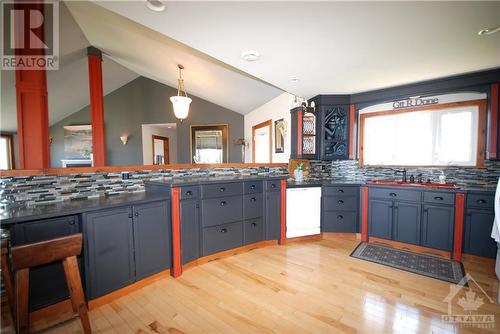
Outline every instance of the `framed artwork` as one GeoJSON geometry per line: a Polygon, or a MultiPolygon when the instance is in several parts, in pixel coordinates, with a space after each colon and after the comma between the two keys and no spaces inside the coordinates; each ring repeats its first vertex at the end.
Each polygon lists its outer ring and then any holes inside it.
{"type": "Polygon", "coordinates": [[[64,151],[72,156],[80,156],[85,158],[89,157],[92,152],[92,129],[91,125],[73,125],[69,126],[64,126],[64,151]]]}
{"type": "Polygon", "coordinates": [[[275,153],[284,153],[284,146],[286,130],[286,124],[283,118],[274,122],[275,126],[275,153]]]}

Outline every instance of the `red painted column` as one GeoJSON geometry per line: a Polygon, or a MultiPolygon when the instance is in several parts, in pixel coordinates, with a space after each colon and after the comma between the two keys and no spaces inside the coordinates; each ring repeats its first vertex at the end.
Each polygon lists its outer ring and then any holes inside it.
{"type": "Polygon", "coordinates": [[[171,189],[171,205],[172,227],[172,241],[173,257],[173,261],[171,271],[171,275],[176,278],[182,275],[181,250],[180,220],[180,189],[177,187],[171,189]]]}
{"type": "Polygon", "coordinates": [[[455,196],[455,215],[454,238],[454,243],[453,248],[452,259],[457,261],[461,261],[462,257],[463,228],[464,226],[465,194],[461,193],[457,193],[455,196]]]}
{"type": "Polygon", "coordinates": [[[89,80],[90,102],[91,119],[92,129],[93,161],[93,165],[98,167],[106,165],[106,151],[104,125],[104,102],[102,76],[102,55],[101,51],[92,47],[88,47],[88,64],[89,80]]]}
{"type": "Polygon", "coordinates": [[[497,156],[498,142],[498,119],[500,110],[499,101],[499,83],[491,84],[490,101],[490,134],[489,157],[490,159],[494,159],[498,158],[497,156]]]}
{"type": "Polygon", "coordinates": [[[362,187],[361,188],[361,211],[362,209],[361,216],[361,240],[364,242],[368,242],[368,191],[368,187],[364,186],[362,187]]]}
{"type": "Polygon", "coordinates": [[[349,159],[355,159],[356,154],[355,145],[355,140],[354,136],[356,111],[355,104],[350,104],[349,113],[349,159]]]}
{"type": "Polygon", "coordinates": [[[280,208],[281,212],[280,231],[280,235],[279,244],[281,245],[285,245],[286,243],[286,187],[287,183],[286,179],[282,180],[281,181],[281,204],[280,208]]]}
{"type": "MultiPolygon", "coordinates": [[[[18,131],[18,140],[19,168],[26,169],[49,168],[50,164],[49,132],[48,113],[48,101],[46,69],[30,70],[24,70],[21,68],[16,68],[16,100],[18,131]]],[[[25,14],[24,27],[20,26],[21,22],[15,21],[15,33],[16,45],[24,45],[23,49],[16,49],[16,56],[26,56],[31,55],[44,56],[44,49],[31,49],[28,42],[31,31],[44,41],[44,24],[35,29],[30,27],[30,21],[25,14]],[[23,43],[19,43],[21,39],[25,39],[23,43]]],[[[27,3],[23,4],[23,10],[32,9],[44,12],[43,2],[38,3],[27,3]]]]}

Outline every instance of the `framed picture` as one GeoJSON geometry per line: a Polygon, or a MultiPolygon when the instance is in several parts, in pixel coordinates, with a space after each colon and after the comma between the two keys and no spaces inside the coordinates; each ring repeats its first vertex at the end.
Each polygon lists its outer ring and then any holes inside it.
{"type": "Polygon", "coordinates": [[[284,153],[284,146],[286,130],[286,124],[283,118],[279,120],[277,120],[273,123],[275,123],[275,153],[284,153]]]}
{"type": "Polygon", "coordinates": [[[92,129],[91,125],[72,125],[70,126],[64,126],[64,149],[65,153],[70,154],[72,158],[77,157],[89,157],[92,152],[92,129]]]}

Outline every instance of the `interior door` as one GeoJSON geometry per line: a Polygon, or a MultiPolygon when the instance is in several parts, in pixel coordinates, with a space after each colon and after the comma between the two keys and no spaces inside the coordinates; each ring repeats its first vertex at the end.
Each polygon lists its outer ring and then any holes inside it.
{"type": "Polygon", "coordinates": [[[170,138],[157,135],[152,135],[153,155],[153,164],[158,165],[164,164],[168,164],[170,163],[169,158],[169,139],[170,138]]]}
{"type": "Polygon", "coordinates": [[[252,127],[252,141],[253,163],[272,163],[272,120],[268,120],[268,121],[258,124],[252,127]]]}

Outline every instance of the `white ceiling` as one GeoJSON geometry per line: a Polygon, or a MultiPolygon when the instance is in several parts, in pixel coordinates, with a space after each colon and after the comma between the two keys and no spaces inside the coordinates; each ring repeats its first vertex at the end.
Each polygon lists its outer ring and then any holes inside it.
{"type": "MultiPolygon", "coordinates": [[[[489,36],[478,36],[477,32],[482,29],[500,24],[500,2],[254,2],[168,2],[166,11],[159,13],[147,9],[143,1],[97,2],[102,6],[144,25],[234,67],[297,95],[307,98],[320,93],[354,93],[496,67],[500,67],[500,33],[489,36]],[[261,60],[251,63],[245,62],[240,57],[241,52],[250,49],[261,52],[261,60]],[[299,78],[300,82],[294,85],[288,81],[292,78],[299,78]]],[[[133,47],[141,47],[143,42],[131,40],[133,47]]],[[[195,84],[195,76],[188,84],[195,84]]]]}
{"type": "Polygon", "coordinates": [[[180,43],[164,35],[94,4],[90,2],[76,1],[67,1],[66,4],[90,43],[104,52],[111,59],[120,64],[141,75],[173,87],[177,87],[178,70],[176,64],[182,64],[185,68],[183,75],[185,82],[185,88],[188,94],[194,95],[224,107],[242,114],[246,114],[284,92],[280,89],[269,85],[204,54],[180,43]]]}
{"type": "MultiPolygon", "coordinates": [[[[89,104],[89,91],[86,48],[90,45],[66,7],[62,4],[60,8],[60,66],[59,70],[47,72],[49,123],[51,125],[80,110],[89,104]]],[[[16,132],[17,128],[15,85],[15,71],[1,71],[1,94],[0,127],[1,131],[16,132]]],[[[138,77],[138,75],[104,56],[103,63],[103,90],[105,95],[109,93],[138,77]]]]}

